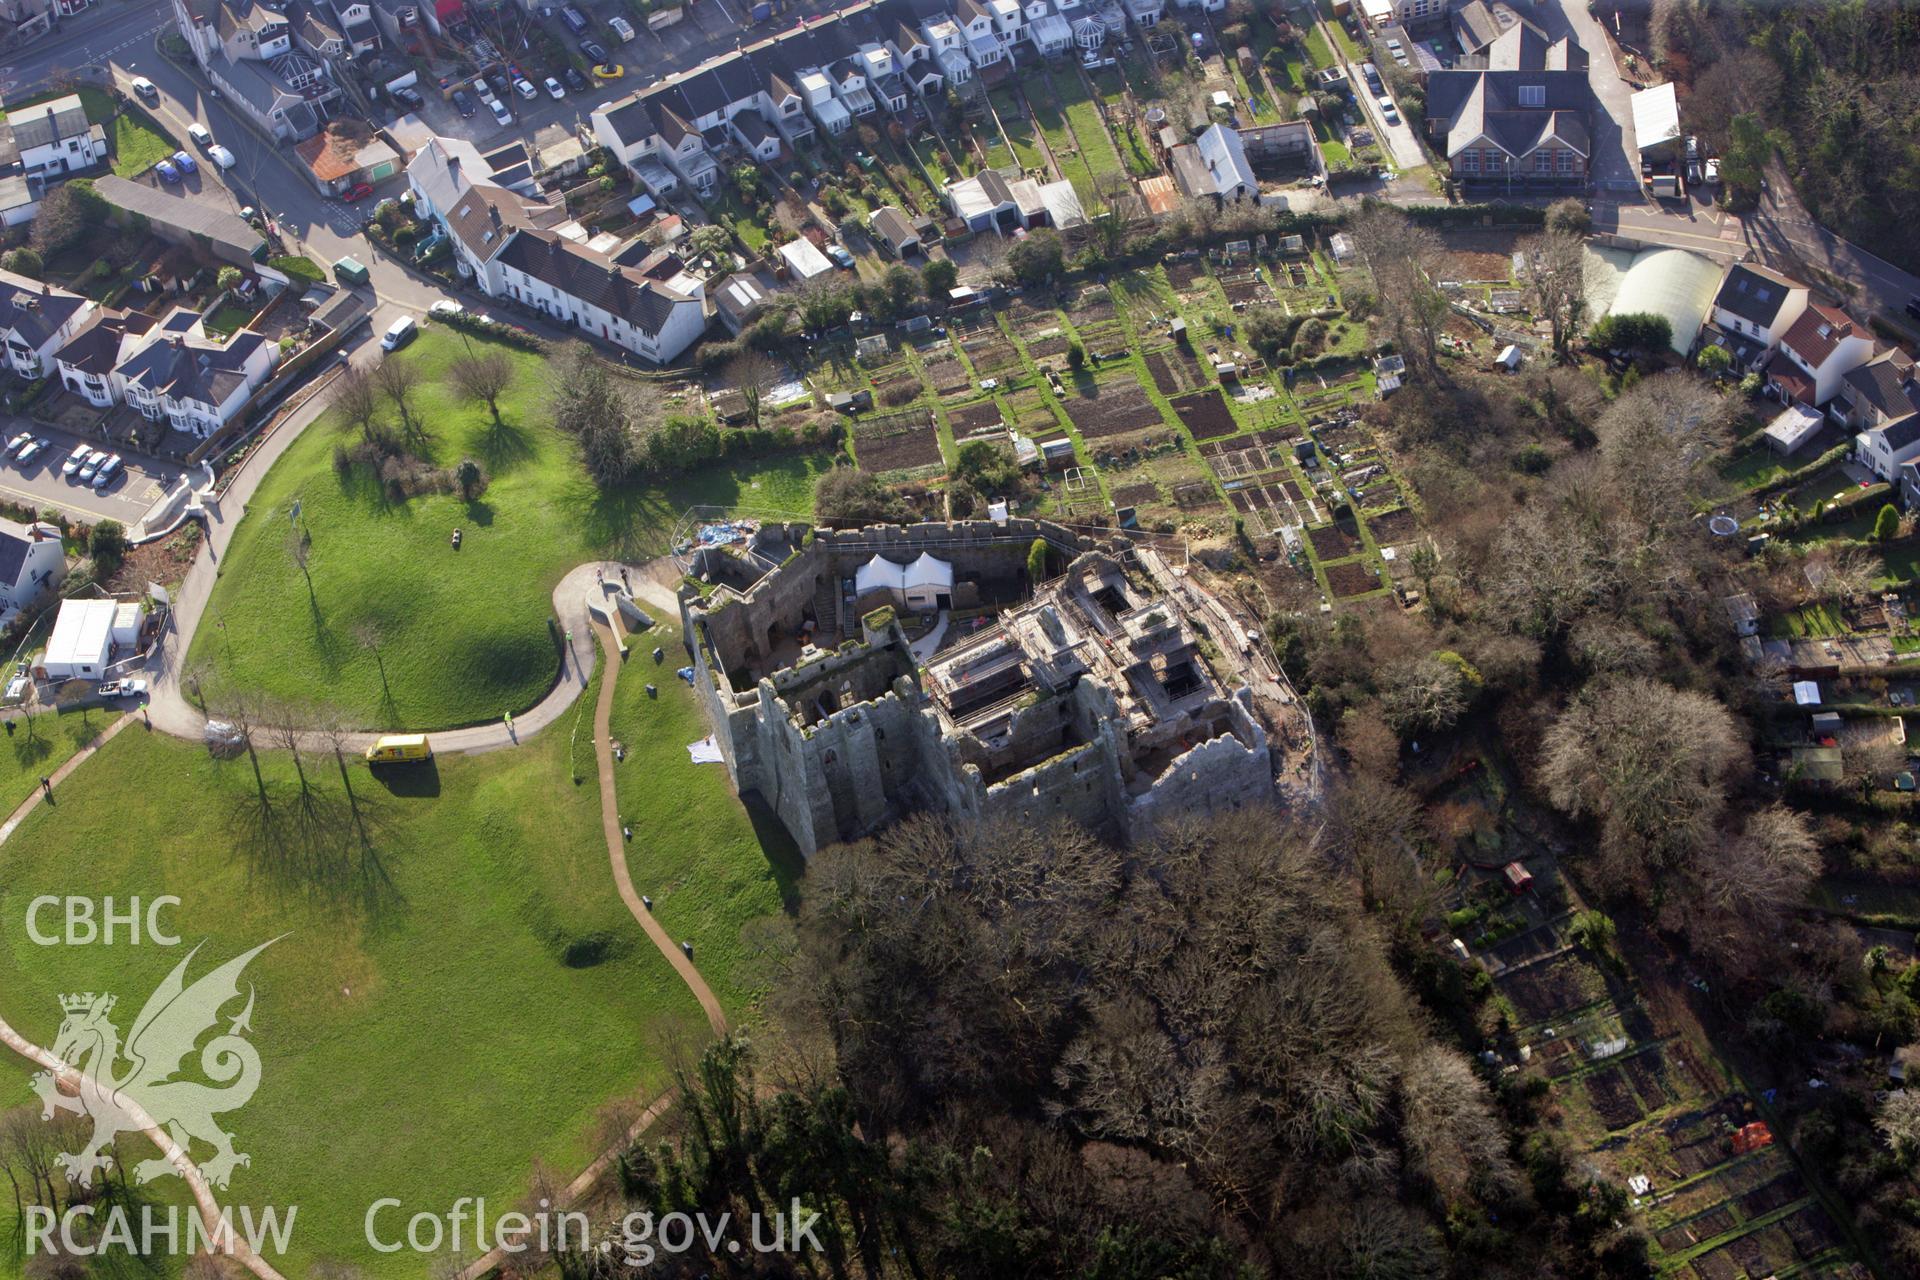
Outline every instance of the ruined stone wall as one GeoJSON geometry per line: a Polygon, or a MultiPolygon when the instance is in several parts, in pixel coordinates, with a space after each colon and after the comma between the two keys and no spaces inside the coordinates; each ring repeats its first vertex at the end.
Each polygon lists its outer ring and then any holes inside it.
{"type": "Polygon", "coordinates": [[[1125,822],[1130,838],[1139,839],[1150,834],[1161,817],[1179,813],[1215,813],[1251,809],[1272,803],[1274,789],[1266,734],[1250,713],[1251,692],[1243,688],[1232,693],[1228,706],[1234,732],[1205,742],[1176,758],[1147,791],[1128,802],[1125,822]]]}

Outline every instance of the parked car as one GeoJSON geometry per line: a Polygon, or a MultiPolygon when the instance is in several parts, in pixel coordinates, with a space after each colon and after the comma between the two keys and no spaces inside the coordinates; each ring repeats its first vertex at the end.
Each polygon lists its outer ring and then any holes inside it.
{"type": "Polygon", "coordinates": [[[604,65],[610,63],[611,59],[606,49],[596,41],[590,38],[580,40],[580,49],[597,65],[604,65]]]}
{"type": "Polygon", "coordinates": [[[595,77],[604,81],[612,81],[620,79],[624,74],[624,69],[622,65],[615,63],[608,64],[596,64],[592,70],[595,77]]]}
{"type": "Polygon", "coordinates": [[[429,308],[429,315],[435,318],[443,319],[458,315],[464,311],[464,307],[458,302],[443,299],[432,303],[429,308]]]}
{"type": "Polygon", "coordinates": [[[193,122],[188,125],[187,131],[192,142],[203,151],[207,150],[213,145],[214,139],[210,131],[205,125],[198,122],[193,122]]]}
{"type": "Polygon", "coordinates": [[[1378,99],[1378,104],[1385,120],[1389,123],[1397,123],[1399,118],[1396,107],[1391,98],[1382,94],[1378,99]]]}
{"type": "Polygon", "coordinates": [[[538,97],[538,90],[530,81],[523,77],[516,77],[513,82],[513,86],[523,99],[534,100],[538,97]]]}
{"type": "Polygon", "coordinates": [[[547,76],[544,81],[544,86],[548,94],[555,100],[562,100],[566,95],[565,90],[558,80],[551,76],[547,76]]]}
{"type": "Polygon", "coordinates": [[[237,162],[234,153],[223,145],[215,144],[208,149],[209,158],[223,171],[232,169],[237,162]]]}
{"type": "Polygon", "coordinates": [[[839,266],[845,269],[853,269],[855,265],[855,260],[849,251],[841,245],[835,244],[829,244],[825,250],[827,256],[839,266]]]}
{"type": "Polygon", "coordinates": [[[1710,158],[1705,163],[1703,173],[1704,183],[1709,186],[1717,186],[1720,182],[1720,167],[1718,158],[1710,158]]]}
{"type": "Polygon", "coordinates": [[[171,158],[174,165],[184,174],[190,174],[197,171],[197,162],[189,152],[183,150],[175,152],[171,158]]]}
{"type": "Polygon", "coordinates": [[[81,482],[90,484],[108,455],[103,451],[94,451],[80,467],[76,474],[76,479],[81,482]]]}
{"type": "Polygon", "coordinates": [[[176,184],[180,182],[182,176],[178,168],[169,160],[161,160],[155,164],[154,169],[156,173],[165,184],[176,184]]]}
{"type": "Polygon", "coordinates": [[[143,100],[151,104],[157,102],[159,96],[157,88],[151,81],[144,77],[134,77],[131,81],[131,86],[134,92],[143,100]]]}
{"type": "Polygon", "coordinates": [[[50,441],[45,438],[38,438],[23,447],[16,456],[17,463],[23,466],[42,454],[50,447],[50,441]]]}
{"type": "MultiPolygon", "coordinates": [[[[1908,316],[1920,321],[1920,295],[1910,296],[1905,305],[1905,310],[1908,316]]],[[[21,455],[22,462],[26,459],[28,451],[23,451],[21,455]]]]}
{"type": "Polygon", "coordinates": [[[1684,141],[1685,157],[1689,162],[1699,160],[1699,144],[1696,136],[1687,136],[1684,141]]]}
{"type": "Polygon", "coordinates": [[[413,337],[417,331],[418,325],[411,316],[401,316],[392,323],[386,331],[381,341],[382,350],[390,352],[395,351],[413,337]]]}
{"type": "Polygon", "coordinates": [[[513,125],[514,117],[505,104],[496,98],[489,100],[487,104],[496,121],[503,127],[513,125]]]}
{"type": "Polygon", "coordinates": [[[411,88],[402,87],[388,90],[395,101],[412,110],[418,110],[425,105],[423,96],[411,88]]]}
{"type": "Polygon", "coordinates": [[[107,457],[100,464],[95,472],[92,482],[93,487],[97,490],[103,490],[111,484],[123,466],[122,457],[116,453],[107,457]]]}
{"type": "Polygon", "coordinates": [[[371,195],[374,187],[365,182],[358,182],[343,193],[342,198],[346,203],[355,203],[371,195]]]}
{"type": "Polygon", "coordinates": [[[591,87],[590,82],[576,67],[568,66],[563,73],[567,85],[577,93],[588,93],[591,87]]]}
{"type": "Polygon", "coordinates": [[[512,90],[508,78],[503,74],[495,72],[488,75],[480,84],[489,91],[482,97],[492,96],[503,98],[510,97],[512,90]]]}
{"type": "Polygon", "coordinates": [[[95,690],[98,696],[106,698],[129,698],[143,696],[148,692],[149,686],[148,681],[136,678],[104,682],[95,690]]]}
{"type": "Polygon", "coordinates": [[[29,432],[21,432],[8,440],[4,447],[4,453],[10,456],[19,452],[33,440],[29,432]]]}
{"type": "Polygon", "coordinates": [[[463,90],[455,90],[452,95],[452,101],[458,111],[463,118],[470,118],[476,113],[472,98],[463,90]]]}
{"type": "Polygon", "coordinates": [[[74,448],[62,465],[61,470],[63,476],[71,478],[87,463],[93,452],[89,447],[82,445],[74,448]]]}
{"type": "Polygon", "coordinates": [[[629,42],[636,38],[637,31],[624,17],[614,16],[609,19],[608,24],[621,42],[629,42]]]}

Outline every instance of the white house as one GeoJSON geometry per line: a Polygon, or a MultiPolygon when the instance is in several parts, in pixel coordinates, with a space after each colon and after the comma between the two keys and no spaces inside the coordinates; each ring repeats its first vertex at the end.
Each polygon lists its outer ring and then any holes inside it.
{"type": "Polygon", "coordinates": [[[488,185],[476,184],[441,218],[453,244],[456,268],[461,275],[473,278],[477,286],[491,297],[506,294],[506,285],[497,259],[515,232],[524,229],[554,229],[568,220],[564,204],[544,200],[536,195],[526,196],[488,185]]]}
{"type": "Polygon", "coordinates": [[[108,152],[104,127],[89,123],[79,95],[69,95],[11,111],[8,119],[25,173],[34,176],[53,176],[82,172],[106,161],[108,152]]]}
{"type": "Polygon", "coordinates": [[[51,596],[65,579],[67,567],[59,530],[51,525],[42,523],[22,524],[0,518],[0,628],[7,627],[21,611],[36,607],[51,596]]]}
{"type": "Polygon", "coordinates": [[[179,308],[146,333],[129,337],[123,344],[121,358],[108,377],[115,399],[132,407],[150,421],[164,421],[175,430],[204,440],[234,422],[278,364],[279,348],[256,331],[241,329],[222,343],[208,339],[194,313],[179,308]]]}
{"type": "Polygon", "coordinates": [[[1920,458],[1920,414],[1910,414],[1880,426],[1858,433],[1855,438],[1855,459],[1882,480],[1893,482],[1902,465],[1920,458]]]}
{"type": "Polygon", "coordinates": [[[70,599],[62,602],[39,669],[46,680],[59,681],[77,679],[102,680],[116,655],[131,652],[138,643],[145,610],[136,602],[122,602],[111,599],[70,599]]]}
{"type": "Polygon", "coordinates": [[[95,312],[88,323],[55,353],[54,362],[63,386],[97,408],[109,408],[117,401],[110,375],[122,359],[123,347],[130,351],[129,338],[144,334],[154,326],[153,318],[142,313],[102,309],[95,312]]]}
{"type": "Polygon", "coordinates": [[[1870,360],[1875,351],[1872,338],[1838,309],[1811,302],[1781,337],[1779,351],[1766,366],[1767,389],[1783,401],[1821,409],[1834,399],[1846,374],[1870,360]]]}
{"type": "Polygon", "coordinates": [[[1232,203],[1243,199],[1258,200],[1258,180],[1246,155],[1244,144],[1237,130],[1215,123],[1200,135],[1194,143],[1177,145],[1169,153],[1175,180],[1184,194],[1191,197],[1213,197],[1232,203]]]}
{"type": "Polygon", "coordinates": [[[4,338],[9,367],[22,378],[37,379],[52,372],[54,355],[81,330],[97,307],[90,299],[0,269],[0,333],[4,338]]]}
{"type": "Polygon", "coordinates": [[[276,8],[250,0],[172,0],[177,24],[204,73],[226,93],[228,104],[248,115],[260,128],[285,141],[300,141],[317,133],[340,106],[344,95],[329,70],[333,44],[342,37],[331,22],[303,23],[299,40],[283,5],[276,8]]]}
{"type": "Polygon", "coordinates": [[[672,361],[697,340],[707,327],[703,282],[681,271],[664,282],[545,229],[517,230],[497,258],[505,294],[657,364],[672,361]]]}
{"type": "Polygon", "coordinates": [[[1757,372],[1773,354],[1785,333],[1800,317],[1809,303],[1809,288],[1762,266],[1736,263],[1728,272],[1713,302],[1712,324],[1730,339],[1730,347],[1739,365],[1757,372]]]}

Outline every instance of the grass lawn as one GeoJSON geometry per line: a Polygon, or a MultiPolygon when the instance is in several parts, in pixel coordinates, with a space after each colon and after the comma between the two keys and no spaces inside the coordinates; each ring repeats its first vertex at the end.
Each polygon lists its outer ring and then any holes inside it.
{"type": "Polygon", "coordinates": [[[115,175],[131,178],[144,172],[158,161],[171,155],[178,149],[174,141],[158,131],[146,120],[128,110],[113,118],[109,130],[112,153],[111,168],[115,175]]]}
{"type": "Polygon", "coordinates": [[[1080,200],[1083,210],[1089,214],[1104,208],[1095,190],[1093,173],[1077,146],[1058,101],[1050,78],[1033,77],[1026,82],[1027,98],[1035,114],[1035,122],[1041,130],[1061,176],[1070,182],[1080,200]]]}
{"type": "Polygon", "coordinates": [[[226,302],[205,320],[205,327],[208,331],[222,335],[231,334],[246,324],[255,313],[255,308],[226,302]]]}
{"type": "Polygon", "coordinates": [[[6,721],[10,731],[0,742],[0,820],[4,820],[37,787],[39,778],[50,775],[84,745],[118,718],[118,713],[97,709],[45,712],[6,721]]]}
{"type": "Polygon", "coordinates": [[[990,91],[994,110],[1011,145],[1017,161],[1024,170],[1043,168],[1045,164],[1044,157],[1034,139],[1033,122],[1025,108],[1013,95],[1003,88],[990,91]]]}
{"type": "MultiPolygon", "coordinates": [[[[1343,58],[1347,61],[1358,63],[1366,60],[1363,52],[1334,13],[1332,0],[1317,0],[1319,14],[1324,19],[1343,58]]],[[[1306,27],[1312,25],[1304,21],[1297,24],[1306,27]]]]}
{"type": "Polygon", "coordinates": [[[558,645],[549,630],[552,587],[569,568],[595,557],[647,558],[664,550],[664,535],[688,504],[738,505],[801,514],[810,513],[812,481],[831,456],[801,455],[712,467],[670,482],[601,494],[588,482],[570,442],[547,424],[541,356],[498,346],[517,365],[518,379],[501,403],[506,429],[495,431],[484,407],[458,402],[443,383],[448,365],[464,349],[461,336],[431,325],[403,355],[425,373],[416,408],[431,432],[433,461],[445,467],[468,455],[485,465],[492,484],[472,505],[449,493],[391,503],[364,467],[338,476],[330,463],[334,446],[358,439],[354,429],[330,414],[303,433],[263,480],[230,547],[189,658],[242,686],[282,699],[330,703],[359,726],[429,729],[494,719],[538,702],[558,675],[558,645]],[[311,589],[290,555],[288,512],[297,497],[310,538],[311,589]],[[453,528],[464,531],[461,551],[448,546],[453,528]]]}
{"type": "Polygon", "coordinates": [[[1750,449],[1721,469],[1720,476],[1739,489],[1751,489],[1775,480],[1792,469],[1792,465],[1773,449],[1763,444],[1750,449]]]}
{"type": "Polygon", "coordinates": [[[762,809],[757,823],[728,787],[724,765],[691,763],[686,747],[709,733],[692,689],[673,672],[687,660],[677,627],[664,621],[650,631],[633,635],[617,689],[611,724],[613,738],[626,746],[626,756],[615,767],[622,816],[635,833],[627,849],[629,869],[638,891],[653,898],[655,914],[674,939],[692,941],[700,970],[732,1016],[748,1010],[766,983],[742,929],[748,922],[778,913],[793,894],[803,861],[782,826],[762,809]],[[656,645],[666,650],[658,667],[649,654],[656,645]],[[646,695],[648,682],[658,687],[657,699],[646,695]]]}
{"type": "Polygon", "coordinates": [[[0,113],[0,120],[5,120],[9,112],[19,112],[25,108],[77,93],[90,123],[103,123],[113,116],[115,108],[111,97],[103,90],[92,87],[82,87],[75,90],[53,90],[33,95],[15,102],[8,103],[0,113]]]}
{"type": "Polygon", "coordinates": [[[1836,608],[1828,603],[1816,603],[1783,613],[1770,628],[1777,637],[1817,637],[1846,635],[1851,631],[1836,608]]]}
{"type": "Polygon", "coordinates": [[[1336,65],[1336,58],[1324,35],[1318,26],[1310,26],[1306,28],[1305,45],[1309,58],[1315,70],[1326,70],[1336,65]]]}
{"type": "MultiPolygon", "coordinates": [[[[290,1258],[276,1260],[285,1275],[312,1275],[321,1259],[338,1259],[371,1276],[413,1279],[433,1270],[417,1256],[371,1252],[362,1223],[375,1198],[400,1197],[399,1229],[415,1210],[445,1211],[459,1195],[484,1195],[502,1206],[524,1194],[536,1160],[568,1179],[598,1153],[598,1120],[611,1101],[655,1096],[677,1048],[698,1046],[709,1033],[696,1003],[617,898],[608,866],[591,767],[581,787],[569,781],[567,732],[559,725],[528,747],[413,766],[376,781],[363,764],[348,763],[375,852],[361,855],[332,759],[303,761],[319,792],[312,839],[283,856],[299,802],[290,758],[262,756],[279,821],[261,824],[247,759],[215,762],[197,745],[129,728],[62,786],[58,808],[38,810],[0,853],[0,1000],[9,1022],[42,1045],[56,1035],[63,991],[111,991],[120,997],[114,1018],[122,1030],[187,948],[31,946],[20,925],[28,900],[40,894],[179,896],[168,923],[190,945],[205,943],[189,977],[276,937],[245,975],[257,994],[250,1025],[264,1065],[257,1095],[222,1119],[252,1163],[237,1171],[223,1202],[299,1207],[290,1258]],[[362,889],[371,879],[385,886],[371,901],[362,889]]],[[[0,1093],[12,1104],[28,1101],[26,1064],[9,1054],[0,1063],[0,1093]]],[[[703,808],[726,787],[717,769],[685,783],[703,808]]],[[[706,834],[686,826],[662,834],[695,842],[706,834]]],[[[173,1179],[154,1189],[180,1199],[173,1179]]]]}

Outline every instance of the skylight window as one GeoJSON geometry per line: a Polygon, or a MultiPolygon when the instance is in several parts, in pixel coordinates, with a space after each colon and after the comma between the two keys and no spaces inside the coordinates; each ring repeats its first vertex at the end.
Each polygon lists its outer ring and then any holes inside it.
{"type": "Polygon", "coordinates": [[[1543,107],[1545,100],[1545,90],[1544,85],[1521,85],[1518,90],[1519,102],[1522,107],[1543,107]]]}

